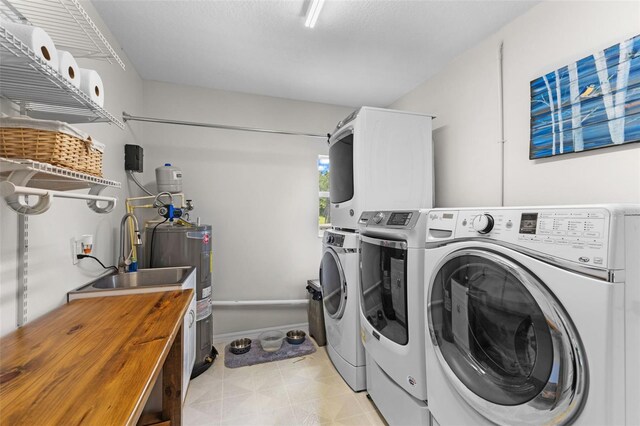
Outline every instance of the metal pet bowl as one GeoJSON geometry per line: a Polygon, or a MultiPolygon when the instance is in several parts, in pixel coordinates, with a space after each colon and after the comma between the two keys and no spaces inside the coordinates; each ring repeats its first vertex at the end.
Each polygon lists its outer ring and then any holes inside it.
{"type": "Polygon", "coordinates": [[[304,331],[300,330],[291,330],[286,333],[287,342],[293,345],[297,345],[301,344],[305,341],[306,337],[306,333],[304,331]]]}
{"type": "Polygon", "coordinates": [[[242,338],[232,341],[230,344],[230,352],[236,355],[243,354],[249,351],[251,347],[251,339],[247,338],[242,338]]]}

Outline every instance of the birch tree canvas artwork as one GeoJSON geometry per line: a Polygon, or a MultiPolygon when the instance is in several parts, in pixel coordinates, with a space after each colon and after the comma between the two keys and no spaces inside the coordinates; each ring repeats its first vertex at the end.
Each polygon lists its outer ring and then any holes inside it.
{"type": "Polygon", "coordinates": [[[640,141],[640,35],[639,35],[591,55],[533,80],[530,85],[531,97],[531,126],[530,159],[535,159],[640,141]]]}

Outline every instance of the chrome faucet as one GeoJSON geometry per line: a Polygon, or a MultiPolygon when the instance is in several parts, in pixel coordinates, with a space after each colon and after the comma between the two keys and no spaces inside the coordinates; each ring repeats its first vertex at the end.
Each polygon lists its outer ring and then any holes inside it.
{"type": "Polygon", "coordinates": [[[120,258],[118,264],[118,268],[119,272],[125,272],[127,264],[126,263],[126,258],[128,257],[125,252],[125,225],[128,218],[132,218],[134,225],[135,240],[134,245],[137,246],[142,246],[141,236],[139,231],[139,227],[137,219],[135,215],[131,213],[126,213],[123,217],[121,221],[120,228],[120,258]]]}

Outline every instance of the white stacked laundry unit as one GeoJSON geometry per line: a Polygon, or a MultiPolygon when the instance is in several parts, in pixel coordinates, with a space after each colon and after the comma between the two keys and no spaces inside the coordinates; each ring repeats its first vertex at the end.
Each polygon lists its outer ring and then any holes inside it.
{"type": "MultiPolygon", "coordinates": [[[[362,107],[340,122],[329,139],[331,222],[334,229],[325,232],[323,259],[328,260],[335,257],[330,253],[332,242],[337,240],[339,234],[347,234],[339,240],[350,241],[349,234],[358,236],[358,219],[364,210],[413,210],[433,207],[433,171],[432,116],[408,112],[368,107],[362,107]]],[[[359,253],[357,249],[340,247],[342,257],[347,258],[341,285],[322,285],[325,296],[325,321],[327,330],[328,352],[338,371],[354,390],[362,390],[368,387],[366,381],[371,379],[365,365],[365,351],[360,336],[360,267],[350,268],[351,264],[359,265],[359,253]],[[339,317],[332,317],[329,313],[343,310],[335,308],[336,300],[341,300],[344,310],[339,317]],[[345,342],[345,336],[353,336],[353,341],[345,342]],[[336,298],[336,289],[340,289],[340,295],[336,298]]],[[[320,275],[326,274],[329,269],[324,268],[320,275]]]]}

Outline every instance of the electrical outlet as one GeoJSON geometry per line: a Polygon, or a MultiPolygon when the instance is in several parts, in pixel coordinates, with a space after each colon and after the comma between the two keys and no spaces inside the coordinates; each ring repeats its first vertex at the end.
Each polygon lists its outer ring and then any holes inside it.
{"type": "Polygon", "coordinates": [[[70,241],[71,249],[72,261],[75,266],[79,261],[77,257],[78,254],[82,254],[91,255],[93,248],[93,235],[89,234],[84,234],[80,238],[72,237],[70,241]]]}

